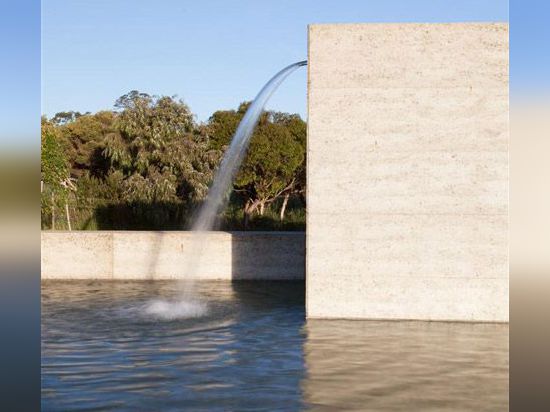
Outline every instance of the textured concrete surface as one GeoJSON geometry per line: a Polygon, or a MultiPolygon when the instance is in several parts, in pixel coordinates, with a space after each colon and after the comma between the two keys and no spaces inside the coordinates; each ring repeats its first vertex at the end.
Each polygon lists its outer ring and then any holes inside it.
{"type": "Polygon", "coordinates": [[[304,279],[305,261],[305,243],[304,233],[296,232],[209,232],[200,240],[190,232],[91,231],[71,232],[42,232],[41,247],[42,279],[171,279],[186,278],[209,279],[304,279]]]}
{"type": "Polygon", "coordinates": [[[463,24],[377,24],[311,25],[309,29],[308,154],[306,309],[309,318],[347,318],[500,321],[508,321],[508,24],[467,23],[463,24]]]}

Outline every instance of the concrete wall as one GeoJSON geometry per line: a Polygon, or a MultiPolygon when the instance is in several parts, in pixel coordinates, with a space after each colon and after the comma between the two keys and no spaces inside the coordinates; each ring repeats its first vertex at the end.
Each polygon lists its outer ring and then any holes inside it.
{"type": "Polygon", "coordinates": [[[206,279],[304,279],[305,256],[304,233],[296,232],[208,232],[202,241],[197,242],[197,236],[189,232],[88,231],[70,232],[42,232],[41,249],[42,279],[174,279],[187,277],[206,279]],[[199,253],[202,258],[197,260],[199,253]]]}
{"type": "Polygon", "coordinates": [[[501,321],[508,319],[508,24],[469,24],[381,24],[313,25],[309,28],[308,156],[306,305],[309,318],[352,318],[501,321]]]}

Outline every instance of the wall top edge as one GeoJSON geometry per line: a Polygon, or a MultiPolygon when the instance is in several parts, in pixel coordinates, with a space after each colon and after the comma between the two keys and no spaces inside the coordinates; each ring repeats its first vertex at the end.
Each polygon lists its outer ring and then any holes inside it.
{"type": "Polygon", "coordinates": [[[483,27],[484,26],[500,26],[509,27],[509,21],[466,21],[464,22],[373,22],[351,23],[312,23],[308,24],[309,30],[320,28],[336,27],[347,28],[377,26],[391,26],[395,27],[404,26],[412,27],[416,26],[420,27],[427,26],[468,26],[472,27],[477,26],[483,27]]]}
{"type": "MultiPolygon", "coordinates": [[[[68,234],[77,235],[83,234],[94,235],[125,234],[131,235],[134,234],[163,234],[186,235],[196,235],[196,232],[182,230],[182,231],[173,230],[163,231],[131,230],[126,231],[124,230],[79,230],[72,231],[64,230],[57,230],[53,231],[47,230],[42,230],[40,234],[47,235],[64,235],[68,234]]],[[[264,236],[268,235],[287,236],[304,236],[305,232],[303,231],[207,231],[206,234],[210,236],[223,235],[250,236],[264,236]]]]}

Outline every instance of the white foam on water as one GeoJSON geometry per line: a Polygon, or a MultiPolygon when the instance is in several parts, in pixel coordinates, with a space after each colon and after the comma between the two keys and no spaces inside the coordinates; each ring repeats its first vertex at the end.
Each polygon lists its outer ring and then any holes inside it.
{"type": "Polygon", "coordinates": [[[157,320],[165,320],[167,321],[181,319],[202,317],[208,313],[208,306],[203,302],[192,300],[180,300],[176,301],[158,300],[152,300],[144,305],[142,309],[142,313],[145,317],[157,320]]]}

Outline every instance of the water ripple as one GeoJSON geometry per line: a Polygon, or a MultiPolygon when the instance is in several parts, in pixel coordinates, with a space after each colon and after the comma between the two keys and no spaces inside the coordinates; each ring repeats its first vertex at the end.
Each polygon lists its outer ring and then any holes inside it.
{"type": "Polygon", "coordinates": [[[144,315],[143,309],[152,302],[177,302],[177,289],[172,282],[59,282],[45,281],[42,288],[42,409],[46,411],[84,410],[205,410],[234,411],[352,410],[493,410],[502,411],[508,409],[508,325],[407,322],[331,321],[304,321],[304,283],[288,282],[199,282],[194,289],[207,309],[198,317],[189,317],[183,308],[182,316],[162,317],[144,315]]]}

